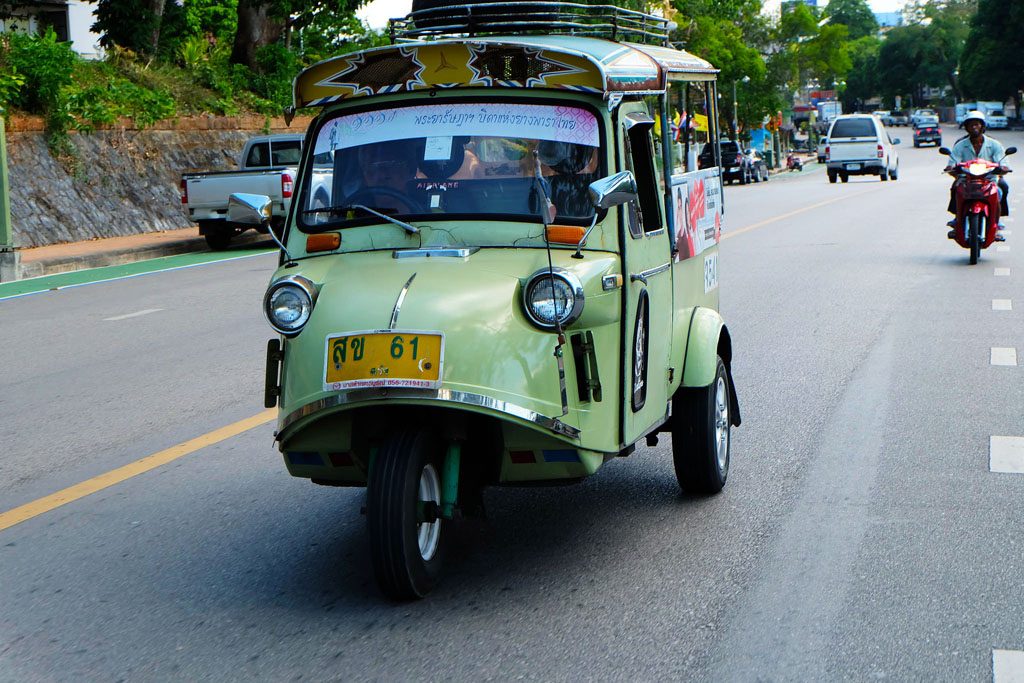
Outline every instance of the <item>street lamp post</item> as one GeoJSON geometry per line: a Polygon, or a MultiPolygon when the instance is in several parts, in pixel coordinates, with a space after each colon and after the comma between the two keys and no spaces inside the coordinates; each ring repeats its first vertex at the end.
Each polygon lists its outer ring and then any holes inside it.
{"type": "MultiPolygon", "coordinates": [[[[734,79],[733,86],[733,129],[735,138],[738,140],[738,111],[737,88],[737,81],[734,79]]],[[[750,76],[744,76],[740,80],[745,83],[750,82],[750,76]]]]}

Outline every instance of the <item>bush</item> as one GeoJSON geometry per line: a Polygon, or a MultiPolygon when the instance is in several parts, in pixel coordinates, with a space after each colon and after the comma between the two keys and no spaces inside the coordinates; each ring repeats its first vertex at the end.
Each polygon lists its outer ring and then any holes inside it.
{"type": "Polygon", "coordinates": [[[49,116],[59,110],[61,102],[61,89],[71,83],[72,69],[77,59],[69,44],[58,42],[56,34],[50,27],[44,35],[13,33],[9,35],[6,62],[14,71],[24,77],[24,83],[11,100],[11,104],[28,112],[49,116]]]}

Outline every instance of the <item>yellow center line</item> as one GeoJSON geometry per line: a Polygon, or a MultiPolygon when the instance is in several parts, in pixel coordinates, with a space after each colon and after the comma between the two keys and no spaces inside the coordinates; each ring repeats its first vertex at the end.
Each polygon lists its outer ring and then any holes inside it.
{"type": "Polygon", "coordinates": [[[268,409],[256,415],[217,429],[208,433],[133,462],[0,514],[0,531],[4,530],[71,502],[92,494],[183,457],[201,449],[228,439],[276,419],[277,409],[268,409]]]}
{"type": "Polygon", "coordinates": [[[833,203],[860,196],[876,190],[873,188],[871,189],[827,200],[814,204],[783,214],[770,218],[734,231],[730,231],[722,235],[721,239],[724,240],[735,236],[793,216],[825,206],[833,203]]]}

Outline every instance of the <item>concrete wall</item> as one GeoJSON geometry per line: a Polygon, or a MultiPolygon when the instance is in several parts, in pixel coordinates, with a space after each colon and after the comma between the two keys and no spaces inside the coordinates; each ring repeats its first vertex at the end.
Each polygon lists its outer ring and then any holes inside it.
{"type": "MultiPolygon", "coordinates": [[[[13,241],[16,249],[188,227],[192,225],[180,204],[180,176],[182,172],[234,169],[237,155],[248,136],[263,134],[258,120],[236,121],[221,119],[201,120],[193,122],[175,122],[176,129],[138,131],[121,129],[71,136],[77,151],[77,159],[56,159],[49,153],[43,134],[32,121],[11,121],[7,139],[13,241]]],[[[295,121],[290,128],[282,129],[283,122],[276,122],[272,132],[304,132],[308,119],[295,121]]]]}

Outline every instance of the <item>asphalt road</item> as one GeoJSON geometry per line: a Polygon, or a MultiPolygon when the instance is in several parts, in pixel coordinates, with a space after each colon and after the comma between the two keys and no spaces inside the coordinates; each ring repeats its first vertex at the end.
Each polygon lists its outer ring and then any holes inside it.
{"type": "MultiPolygon", "coordinates": [[[[487,492],[488,521],[464,523],[444,581],[426,601],[397,605],[381,599],[370,575],[361,490],[322,488],[288,476],[272,443],[272,424],[264,424],[0,532],[0,681],[332,680],[593,680],[809,681],[813,680],[992,681],[994,651],[1024,651],[1023,474],[990,472],[990,437],[1024,435],[1022,368],[991,363],[1022,345],[1024,223],[1009,219],[1008,251],[986,251],[977,267],[945,235],[947,181],[934,148],[912,149],[909,129],[900,128],[901,175],[895,183],[864,177],[831,186],[819,166],[728,191],[720,266],[723,313],[733,332],[736,380],[745,424],[733,432],[733,465],[725,492],[703,500],[679,495],[667,441],[613,462],[581,485],[551,489],[497,489],[487,492]]],[[[0,513],[262,411],[263,342],[271,336],[258,308],[274,257],[257,257],[1,301],[0,513]]],[[[997,138],[1024,148],[1024,133],[1002,133],[997,138]]],[[[999,652],[997,669],[1015,659],[999,652]]]]}

